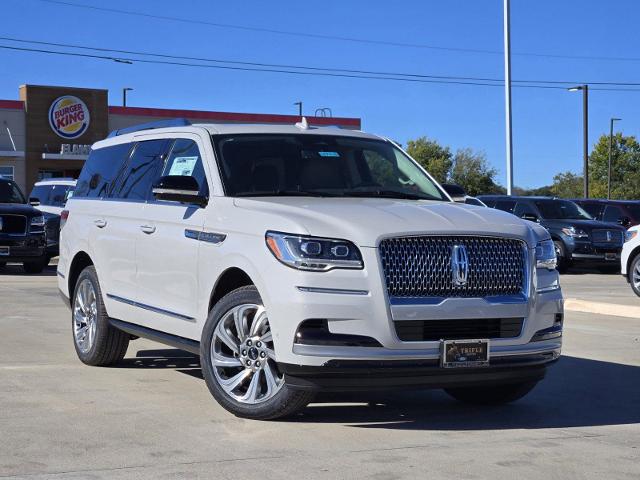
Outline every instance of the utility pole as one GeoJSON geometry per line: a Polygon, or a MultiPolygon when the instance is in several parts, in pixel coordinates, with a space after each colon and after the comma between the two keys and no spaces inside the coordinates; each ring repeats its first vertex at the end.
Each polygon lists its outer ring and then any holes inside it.
{"type": "Polygon", "coordinates": [[[622,120],[619,118],[610,118],[610,129],[609,144],[608,167],[608,178],[607,199],[610,200],[611,198],[611,188],[612,166],[612,152],[613,132],[614,122],[622,120]]]}
{"type": "Polygon", "coordinates": [[[303,105],[302,101],[298,101],[300,102],[295,102],[294,105],[297,105],[299,108],[299,115],[301,118],[303,114],[302,105],[303,105]]]}
{"type": "Polygon", "coordinates": [[[126,87],[122,89],[123,96],[122,99],[123,108],[127,106],[127,92],[133,90],[133,88],[127,87],[126,87]]]}
{"type": "Polygon", "coordinates": [[[589,186],[588,157],[589,153],[588,136],[588,85],[585,84],[580,86],[572,87],[567,90],[572,91],[583,91],[583,167],[584,189],[584,199],[589,198],[589,186]]]}
{"type": "Polygon", "coordinates": [[[512,134],[512,117],[511,94],[511,63],[510,40],[510,0],[504,0],[504,55],[505,77],[505,112],[506,134],[506,164],[507,186],[507,194],[512,196],[513,182],[513,157],[512,134]]]}

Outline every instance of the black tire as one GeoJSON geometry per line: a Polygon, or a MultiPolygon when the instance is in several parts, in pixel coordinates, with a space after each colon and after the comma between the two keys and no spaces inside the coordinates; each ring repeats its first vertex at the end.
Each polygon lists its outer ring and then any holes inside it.
{"type": "Polygon", "coordinates": [[[536,386],[537,382],[530,382],[490,386],[444,389],[448,394],[457,400],[465,403],[477,405],[499,405],[513,402],[520,399],[526,395],[536,386]]]}
{"type": "Polygon", "coordinates": [[[110,325],[106,310],[103,301],[102,294],[95,267],[91,265],[85,268],[78,277],[72,298],[71,309],[72,334],[74,346],[79,359],[85,364],[93,366],[111,366],[121,361],[125,356],[129,343],[130,335],[110,325]],[[96,294],[96,328],[95,339],[88,351],[84,352],[80,349],[74,333],[74,314],[78,297],[78,291],[81,285],[86,279],[92,284],[96,294]]]}
{"type": "Polygon", "coordinates": [[[565,273],[571,265],[571,261],[567,258],[567,254],[566,249],[562,241],[558,240],[553,241],[556,252],[557,260],[557,270],[561,273],[565,273]]]}
{"type": "Polygon", "coordinates": [[[637,286],[634,284],[633,273],[637,268],[640,273],[640,253],[634,257],[631,263],[627,273],[630,284],[633,291],[636,295],[640,297],[640,282],[637,286]]]}
{"type": "Polygon", "coordinates": [[[245,304],[251,304],[262,305],[262,301],[255,286],[246,286],[237,289],[224,296],[212,309],[203,330],[201,341],[201,364],[204,378],[211,393],[221,406],[233,414],[239,417],[260,420],[270,420],[290,416],[303,409],[314,398],[314,393],[312,392],[291,389],[286,383],[277,391],[274,396],[260,403],[253,404],[240,402],[225,392],[218,382],[215,374],[210,355],[212,342],[217,325],[232,308],[245,304]]]}
{"type": "Polygon", "coordinates": [[[49,263],[49,257],[39,258],[41,259],[25,262],[23,263],[23,267],[25,272],[31,274],[36,274],[41,273],[44,269],[49,263]]]}

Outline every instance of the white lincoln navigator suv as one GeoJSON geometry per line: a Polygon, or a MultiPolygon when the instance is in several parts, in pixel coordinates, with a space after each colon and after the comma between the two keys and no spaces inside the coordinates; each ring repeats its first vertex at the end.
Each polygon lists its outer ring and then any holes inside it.
{"type": "Polygon", "coordinates": [[[544,228],[497,210],[455,203],[429,174],[392,141],[357,131],[311,127],[304,121],[294,126],[240,125],[192,125],[182,119],[120,129],[94,145],[62,217],[61,254],[57,272],[60,291],[71,309],[73,339],[79,359],[88,365],[112,365],[124,358],[130,340],[143,337],[199,354],[205,382],[220,405],[238,416],[265,420],[285,416],[302,409],[318,390],[356,390],[405,387],[442,388],[458,400],[480,404],[509,402],[526,395],[544,376],[547,366],[560,357],[563,309],[553,243],[544,228]]]}

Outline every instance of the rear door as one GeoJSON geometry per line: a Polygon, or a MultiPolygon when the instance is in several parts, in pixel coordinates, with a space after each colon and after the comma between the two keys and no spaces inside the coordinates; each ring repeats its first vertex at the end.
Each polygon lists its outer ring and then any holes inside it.
{"type": "MultiPolygon", "coordinates": [[[[161,201],[150,198],[145,208],[143,224],[145,228],[138,235],[137,272],[138,300],[151,308],[140,314],[140,322],[152,328],[193,339],[197,334],[196,323],[199,304],[198,289],[198,259],[201,243],[198,239],[199,233],[203,230],[205,210],[199,206],[170,201],[161,201]]],[[[191,175],[199,182],[201,194],[208,196],[209,186],[203,160],[204,144],[198,134],[185,134],[173,139],[162,168],[156,177],[167,175],[191,175]]]]}

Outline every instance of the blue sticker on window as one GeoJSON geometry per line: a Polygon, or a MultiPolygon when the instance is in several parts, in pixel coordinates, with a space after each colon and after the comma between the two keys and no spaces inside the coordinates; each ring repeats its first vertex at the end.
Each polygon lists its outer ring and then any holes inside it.
{"type": "Polygon", "coordinates": [[[322,157],[340,157],[340,155],[338,152],[328,151],[319,151],[318,154],[322,157]]]}

